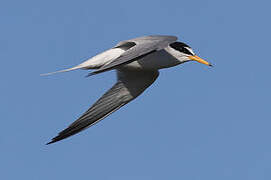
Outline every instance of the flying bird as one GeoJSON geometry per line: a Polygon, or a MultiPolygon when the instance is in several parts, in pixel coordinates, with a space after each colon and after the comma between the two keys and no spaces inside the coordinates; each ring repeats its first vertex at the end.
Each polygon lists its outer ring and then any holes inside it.
{"type": "Polygon", "coordinates": [[[71,68],[51,73],[44,74],[42,75],[47,75],[60,72],[65,72],[78,69],[86,69],[84,70],[95,69],[87,75],[90,76],[112,70],[117,70],[117,83],[110,89],[87,110],[84,114],[62,131],[47,144],[51,144],[71,136],[93,125],[106,117],[131,101],[138,96],[156,80],[159,75],[159,69],[167,68],[181,64],[190,61],[196,61],[205,65],[212,66],[210,63],[202,59],[195,54],[190,46],[182,42],[178,42],[175,36],[154,35],[150,36],[145,36],[119,42],[116,46],[91,58],[80,64],[71,68]]]}

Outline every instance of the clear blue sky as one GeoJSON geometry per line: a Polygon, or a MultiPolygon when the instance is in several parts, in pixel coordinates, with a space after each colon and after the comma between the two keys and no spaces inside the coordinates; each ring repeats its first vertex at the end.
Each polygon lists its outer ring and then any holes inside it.
{"type": "Polygon", "coordinates": [[[0,170],[0,179],[10,180],[21,179],[33,179],[46,180],[50,179],[147,180],[181,179],[190,180],[256,180],[271,180],[271,174],[271,115],[270,111],[271,99],[270,69],[271,65],[270,50],[271,35],[270,14],[271,3],[266,0],[251,1],[239,0],[219,1],[213,0],[199,1],[185,0],[165,1],[157,0],[131,1],[123,0],[107,1],[103,0],[95,1],[86,0],[68,1],[5,0],[0,2],[0,52],[1,66],[0,77],[1,83],[0,170]],[[115,72],[109,72],[88,78],[84,77],[88,71],[78,71],[40,78],[39,74],[57,70],[75,65],[96,54],[115,45],[118,41],[151,34],[177,35],[180,40],[189,44],[199,56],[213,63],[216,67],[212,68],[196,63],[189,63],[169,69],[162,70],[159,79],[143,95],[96,125],[77,135],[56,144],[45,146],[48,141],[78,117],[115,82],[115,72]]]}

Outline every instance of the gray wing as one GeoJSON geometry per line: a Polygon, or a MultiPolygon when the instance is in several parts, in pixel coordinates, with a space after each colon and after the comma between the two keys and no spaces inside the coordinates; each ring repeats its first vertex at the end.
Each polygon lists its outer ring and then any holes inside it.
{"type": "Polygon", "coordinates": [[[77,120],[61,132],[48,143],[49,144],[59,141],[75,134],[93,125],[109,115],[123,106],[138,96],[155,81],[159,74],[159,71],[130,71],[120,70],[117,72],[118,78],[117,83],[108,91],[95,103],[77,120]]]}
{"type": "Polygon", "coordinates": [[[121,65],[127,64],[138,59],[143,57],[156,51],[158,51],[165,48],[166,47],[171,43],[175,42],[178,38],[174,36],[161,36],[155,35],[157,36],[147,36],[133,39],[125,41],[119,42],[115,48],[124,47],[129,47],[126,52],[123,53],[120,57],[116,59],[112,62],[103,66],[97,70],[89,74],[89,76],[113,69],[114,69],[121,65]]]}

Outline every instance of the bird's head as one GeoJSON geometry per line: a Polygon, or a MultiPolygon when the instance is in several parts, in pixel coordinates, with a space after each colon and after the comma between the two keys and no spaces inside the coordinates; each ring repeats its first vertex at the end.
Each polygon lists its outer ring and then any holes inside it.
{"type": "Polygon", "coordinates": [[[169,45],[172,49],[174,56],[183,63],[183,62],[192,61],[196,61],[203,64],[210,66],[213,66],[210,63],[197,56],[193,51],[191,47],[184,43],[180,42],[175,42],[169,45]]]}

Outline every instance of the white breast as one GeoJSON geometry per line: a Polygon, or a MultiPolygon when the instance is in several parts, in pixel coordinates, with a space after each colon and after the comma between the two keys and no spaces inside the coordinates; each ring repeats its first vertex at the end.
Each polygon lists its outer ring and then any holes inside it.
{"type": "Polygon", "coordinates": [[[165,50],[160,50],[160,51],[150,54],[144,57],[143,58],[128,64],[124,66],[126,68],[146,70],[155,70],[175,66],[181,63],[180,61],[170,54],[165,50]]]}

